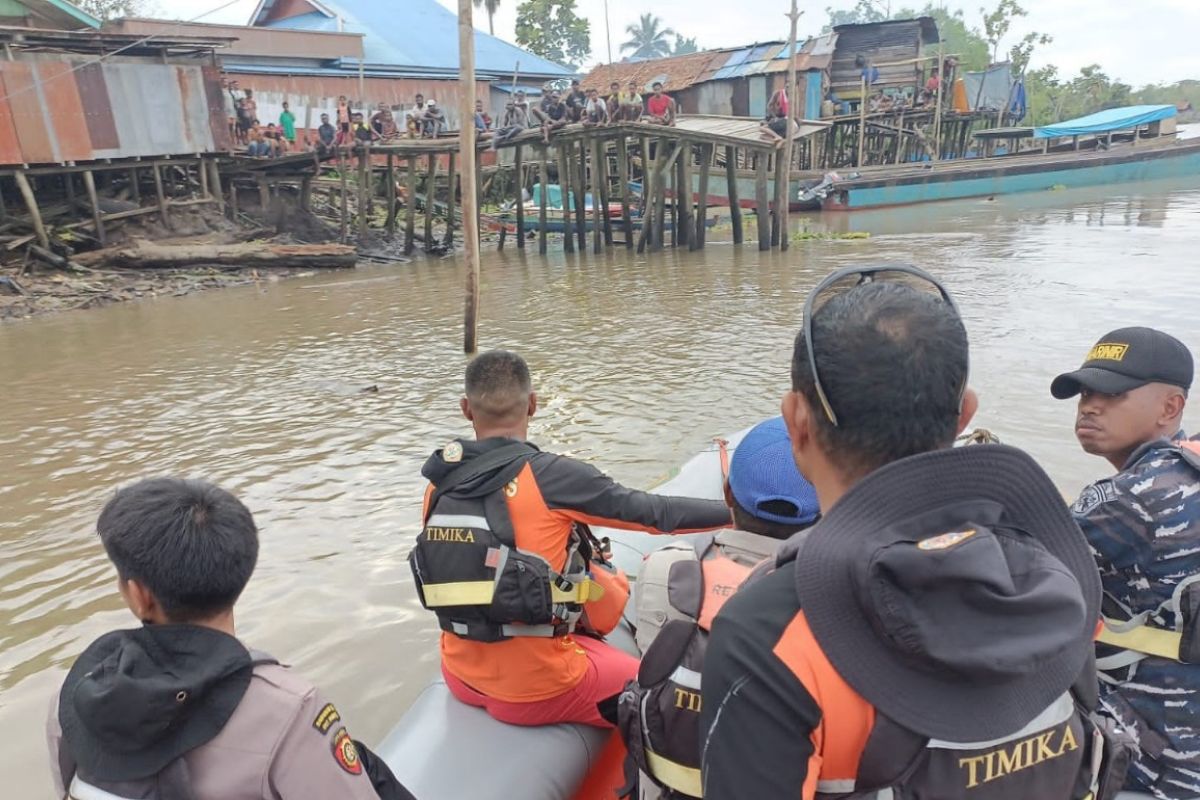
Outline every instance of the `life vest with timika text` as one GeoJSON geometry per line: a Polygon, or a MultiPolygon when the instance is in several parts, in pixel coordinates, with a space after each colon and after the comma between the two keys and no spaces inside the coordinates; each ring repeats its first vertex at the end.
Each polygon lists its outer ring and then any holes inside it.
{"type": "MultiPolygon", "coordinates": [[[[588,567],[594,555],[593,539],[577,525],[571,533],[564,570],[556,573],[544,557],[517,548],[505,494],[513,480],[537,450],[528,444],[514,441],[463,462],[439,481],[427,503],[424,525],[408,558],[422,606],[435,612],[442,630],[470,640],[492,642],[520,636],[545,637],[563,636],[575,629],[587,602],[599,600],[605,590],[589,576],[588,567]]],[[[453,442],[444,449],[443,459],[461,458],[461,443],[453,442]]]]}
{"type": "Polygon", "coordinates": [[[718,611],[746,580],[755,567],[731,558],[716,542],[716,534],[706,534],[671,543],[649,555],[638,580],[638,643],[644,650],[637,678],[627,685],[619,700],[619,724],[633,767],[652,780],[667,798],[701,797],[700,742],[701,679],[709,629],[718,611]]]}

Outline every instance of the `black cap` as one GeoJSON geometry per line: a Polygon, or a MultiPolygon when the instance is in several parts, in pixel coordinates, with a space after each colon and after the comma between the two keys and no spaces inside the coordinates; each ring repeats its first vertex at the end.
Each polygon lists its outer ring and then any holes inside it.
{"type": "Polygon", "coordinates": [[[1051,384],[1051,394],[1058,399],[1066,399],[1078,395],[1083,388],[1106,394],[1120,394],[1150,383],[1163,383],[1189,390],[1193,379],[1193,358],[1187,347],[1179,340],[1161,331],[1144,327],[1131,327],[1115,330],[1105,335],[1092,347],[1080,369],[1057,376],[1051,384]]]}

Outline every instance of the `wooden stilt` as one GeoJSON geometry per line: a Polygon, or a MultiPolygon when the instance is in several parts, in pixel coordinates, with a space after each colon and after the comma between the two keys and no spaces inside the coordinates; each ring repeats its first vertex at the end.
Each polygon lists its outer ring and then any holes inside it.
{"type": "Polygon", "coordinates": [[[737,149],[730,145],[725,147],[726,167],[727,191],[731,220],[733,240],[734,244],[742,244],[744,239],[742,214],[738,189],[736,162],[737,149]]]}
{"type": "Polygon", "coordinates": [[[141,198],[138,170],[134,167],[129,169],[130,198],[132,201],[140,204],[141,198]]]}
{"type": "Polygon", "coordinates": [[[653,212],[654,182],[655,169],[649,158],[649,145],[646,137],[641,137],[642,165],[642,199],[641,230],[639,234],[636,252],[642,254],[651,240],[654,216],[653,212]]]}
{"type": "Polygon", "coordinates": [[[234,178],[231,176],[229,183],[230,189],[229,215],[231,219],[236,219],[239,210],[237,188],[234,178]]]}
{"type": "Polygon", "coordinates": [[[270,188],[266,177],[262,175],[258,175],[256,180],[258,189],[261,212],[265,215],[269,213],[271,206],[270,188]]]}
{"type": "MultiPolygon", "coordinates": [[[[593,224],[592,237],[593,253],[598,254],[602,251],[603,219],[607,211],[606,206],[602,203],[600,181],[600,144],[598,138],[593,138],[591,145],[591,164],[590,181],[593,211],[593,224]]],[[[581,147],[585,146],[581,141],[581,147]]]]}
{"type": "MultiPolygon", "coordinates": [[[[547,251],[547,190],[549,185],[548,178],[548,148],[543,144],[539,149],[539,216],[538,249],[539,255],[545,255],[547,251]]],[[[565,236],[570,237],[571,233],[568,225],[564,229],[565,236]]],[[[566,219],[566,198],[563,198],[564,212],[564,219],[566,219]]]]}
{"type": "Polygon", "coordinates": [[[301,180],[299,203],[301,210],[306,211],[312,211],[312,206],[311,200],[312,194],[312,176],[305,175],[301,180]]]}
{"type": "Polygon", "coordinates": [[[204,162],[204,168],[208,170],[210,174],[209,183],[210,192],[216,201],[219,210],[224,211],[224,199],[219,168],[216,159],[206,159],[204,162]]]}
{"type": "Polygon", "coordinates": [[[88,195],[93,221],[96,231],[97,238],[102,246],[106,244],[107,240],[101,211],[98,204],[98,197],[94,177],[91,170],[85,170],[82,174],[85,188],[88,195]]]}
{"type": "MultiPolygon", "coordinates": [[[[568,155],[569,145],[560,142],[556,149],[557,154],[558,183],[560,190],[561,201],[564,224],[564,237],[563,244],[564,252],[573,253],[575,248],[575,238],[572,232],[572,221],[570,200],[572,193],[570,175],[572,162],[568,155]]],[[[581,190],[576,187],[575,195],[581,190]]]]}
{"type": "Polygon", "coordinates": [[[44,248],[49,248],[49,239],[41,215],[36,198],[26,175],[23,171],[15,171],[14,178],[19,191],[25,203],[31,222],[40,245],[44,248]]]}
{"type": "Polygon", "coordinates": [[[405,254],[411,254],[415,245],[416,191],[417,193],[416,164],[416,156],[409,156],[406,165],[405,187],[406,191],[405,208],[406,217],[405,224],[405,237],[404,250],[405,254]]]}
{"type": "MultiPolygon", "coordinates": [[[[455,153],[451,153],[449,157],[447,178],[448,182],[447,215],[447,219],[443,242],[444,247],[451,247],[453,243],[454,220],[455,214],[456,194],[461,196],[461,192],[456,192],[457,158],[455,153]]],[[[465,198],[462,198],[463,206],[459,207],[465,207],[465,198]]]]}
{"type": "Polygon", "coordinates": [[[396,232],[397,210],[397,197],[395,175],[394,153],[387,153],[386,177],[387,215],[385,224],[386,236],[389,241],[393,240],[396,232]]]}
{"type": "Polygon", "coordinates": [[[586,252],[586,215],[585,202],[586,172],[588,156],[586,142],[580,139],[579,148],[579,159],[569,159],[569,165],[573,162],[575,169],[572,182],[577,186],[574,199],[576,230],[579,252],[586,252]]]}
{"type": "Polygon", "coordinates": [[[704,249],[706,242],[706,228],[707,206],[711,163],[713,158],[714,146],[710,144],[701,145],[701,160],[696,204],[695,231],[691,241],[694,245],[693,249],[704,249]]]}
{"type": "Polygon", "coordinates": [[[167,205],[167,199],[165,195],[160,167],[157,163],[152,166],[156,195],[161,220],[165,227],[170,227],[169,215],[167,205]]]}
{"type": "Polygon", "coordinates": [[[76,207],[76,199],[73,179],[74,175],[71,173],[63,173],[62,179],[68,205],[73,211],[76,207]]]}
{"type": "Polygon", "coordinates": [[[201,194],[203,198],[210,198],[209,181],[209,175],[204,160],[197,160],[197,169],[198,177],[201,189],[201,194]]]}
{"type": "Polygon", "coordinates": [[[782,151],[777,150],[775,154],[775,196],[771,228],[771,246],[780,246],[781,239],[789,234],[783,230],[785,215],[783,208],[787,202],[787,185],[789,177],[789,168],[782,156],[782,151]]]}
{"type": "Polygon", "coordinates": [[[797,0],[792,0],[789,15],[790,22],[789,57],[785,92],[789,104],[783,146],[778,154],[783,163],[781,174],[782,178],[776,186],[776,211],[779,221],[781,250],[787,251],[790,241],[789,211],[790,179],[794,148],[793,119],[799,115],[796,67],[797,55],[797,25],[800,14],[797,7],[797,0]]]}
{"type": "Polygon", "coordinates": [[[604,242],[606,247],[611,247],[613,243],[612,226],[610,215],[608,211],[610,199],[607,142],[599,139],[597,144],[598,164],[593,167],[599,187],[599,200],[602,210],[602,222],[604,242]]]}
{"type": "Polygon", "coordinates": [[[676,190],[678,209],[677,221],[678,235],[680,245],[687,245],[689,252],[696,249],[693,233],[693,207],[692,174],[692,160],[693,148],[691,144],[686,144],[680,156],[679,185],[676,190]]]}
{"type": "Polygon", "coordinates": [[[430,248],[433,244],[433,223],[434,205],[436,197],[436,174],[438,165],[437,156],[431,153],[428,157],[428,162],[425,189],[425,207],[424,238],[426,249],[430,248]]]}
{"type": "Polygon", "coordinates": [[[344,244],[348,241],[349,229],[348,192],[348,174],[349,166],[344,147],[338,149],[338,166],[340,190],[339,211],[339,241],[344,244]]]}
{"type": "Polygon", "coordinates": [[[617,150],[618,178],[620,182],[620,190],[622,222],[626,248],[634,247],[632,224],[629,199],[629,158],[628,143],[626,137],[622,134],[617,140],[617,150]]]}
{"type": "Polygon", "coordinates": [[[358,239],[361,244],[367,236],[369,213],[368,197],[370,193],[370,142],[364,144],[364,148],[359,157],[358,182],[357,192],[358,204],[358,239]]]}
{"type": "MultiPolygon", "coordinates": [[[[660,250],[665,246],[665,220],[666,214],[668,177],[672,172],[682,145],[676,145],[674,150],[662,159],[657,169],[655,183],[657,196],[655,210],[653,249],[660,250]]],[[[656,150],[669,147],[668,140],[659,140],[656,145],[656,150]]]]}
{"type": "Polygon", "coordinates": [[[757,225],[760,251],[769,250],[771,246],[770,241],[770,215],[768,201],[768,186],[767,157],[766,153],[757,153],[755,157],[755,184],[757,225]]]}
{"type": "Polygon", "coordinates": [[[515,148],[514,161],[514,190],[516,213],[516,226],[517,248],[522,251],[525,246],[524,226],[523,169],[523,146],[518,144],[515,148]]]}
{"type": "Polygon", "coordinates": [[[680,227],[679,223],[681,211],[680,187],[682,183],[682,159],[675,161],[669,171],[671,184],[671,197],[667,207],[670,213],[671,220],[670,239],[672,247],[678,247],[680,240],[680,227]]]}
{"type": "MultiPolygon", "coordinates": [[[[459,114],[463,123],[460,135],[460,155],[462,176],[461,197],[464,255],[468,267],[466,285],[464,315],[464,352],[470,354],[477,351],[477,318],[480,299],[479,294],[480,273],[479,250],[479,197],[476,180],[478,152],[476,146],[476,131],[471,119],[475,104],[476,85],[475,80],[475,33],[472,23],[473,0],[459,0],[460,98],[459,114]]],[[[454,180],[450,184],[450,218],[452,227],[454,198],[454,180]]]]}

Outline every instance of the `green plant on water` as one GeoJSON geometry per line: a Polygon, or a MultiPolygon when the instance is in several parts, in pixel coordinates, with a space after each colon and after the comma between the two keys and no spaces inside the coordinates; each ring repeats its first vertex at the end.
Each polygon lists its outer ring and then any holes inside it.
{"type": "Polygon", "coordinates": [[[832,240],[858,240],[870,238],[871,234],[865,231],[827,232],[802,230],[792,234],[791,239],[793,241],[832,240]]]}
{"type": "Polygon", "coordinates": [[[1055,184],[1050,187],[1049,191],[1063,191],[1068,188],[1063,184],[1055,184]]]}

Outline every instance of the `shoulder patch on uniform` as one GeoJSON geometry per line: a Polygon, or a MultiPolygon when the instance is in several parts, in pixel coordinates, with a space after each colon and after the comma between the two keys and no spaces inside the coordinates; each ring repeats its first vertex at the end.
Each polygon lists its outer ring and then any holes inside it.
{"type": "Polygon", "coordinates": [[[448,463],[456,463],[461,461],[463,457],[463,449],[462,445],[459,441],[455,440],[447,444],[443,449],[443,460],[448,463]]]}
{"type": "Polygon", "coordinates": [[[361,774],[363,770],[362,764],[355,744],[347,730],[343,727],[335,734],[332,750],[334,758],[342,769],[351,774],[356,775],[361,774]]]}
{"type": "Polygon", "coordinates": [[[1116,490],[1111,480],[1102,480],[1084,488],[1079,497],[1071,508],[1073,514],[1082,516],[1089,513],[1101,505],[1116,498],[1116,490]]]}
{"type": "Polygon", "coordinates": [[[918,549],[925,551],[938,551],[948,549],[975,535],[977,531],[974,529],[969,529],[961,531],[951,532],[938,535],[921,540],[917,544],[918,549]]]}
{"type": "Polygon", "coordinates": [[[327,703],[321,709],[312,724],[315,729],[322,734],[326,734],[333,725],[341,719],[340,714],[332,703],[327,703]]]}

